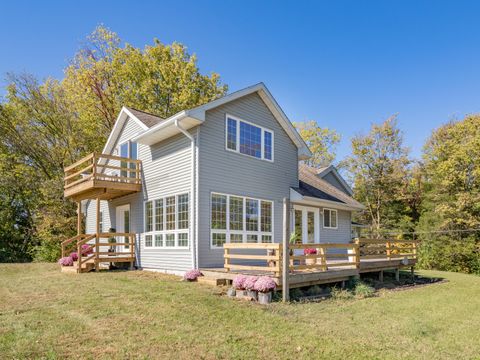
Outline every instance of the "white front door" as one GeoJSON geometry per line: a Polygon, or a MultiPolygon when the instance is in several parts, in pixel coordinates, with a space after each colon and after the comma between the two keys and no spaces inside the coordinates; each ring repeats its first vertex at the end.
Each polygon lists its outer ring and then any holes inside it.
{"type": "Polygon", "coordinates": [[[320,242],[320,227],[319,220],[320,216],[318,208],[309,207],[297,205],[294,205],[293,213],[293,217],[291,227],[297,236],[297,243],[309,244],[318,243],[320,242]]]}
{"type": "MultiPolygon", "coordinates": [[[[127,205],[117,206],[116,209],[116,233],[130,233],[130,206],[128,203],[127,205]]],[[[117,239],[117,243],[128,243],[129,240],[128,237],[120,236],[117,239]]],[[[125,249],[129,249],[129,245],[119,245],[116,250],[121,252],[125,250],[125,249]]]]}

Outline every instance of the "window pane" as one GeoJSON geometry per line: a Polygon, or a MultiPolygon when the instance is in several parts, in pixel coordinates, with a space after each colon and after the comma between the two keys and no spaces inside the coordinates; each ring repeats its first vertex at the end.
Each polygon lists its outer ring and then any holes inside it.
{"type": "Polygon", "coordinates": [[[153,202],[149,201],[145,203],[145,225],[146,229],[144,230],[147,232],[149,232],[153,230],[153,214],[152,203],[153,202]]]}
{"type": "Polygon", "coordinates": [[[272,135],[270,132],[266,131],[264,131],[264,158],[270,160],[272,160],[272,135]]]}
{"type": "Polygon", "coordinates": [[[231,196],[230,199],[230,230],[243,230],[243,198],[231,196]]]}
{"type": "Polygon", "coordinates": [[[324,226],[326,227],[330,227],[330,210],[324,209],[324,226]]]}
{"type": "Polygon", "coordinates": [[[258,200],[250,199],[246,198],[246,230],[249,231],[258,231],[258,200]]]}
{"type": "Polygon", "coordinates": [[[165,228],[163,223],[164,219],[164,213],[163,215],[164,208],[163,203],[163,199],[160,199],[155,201],[155,230],[157,231],[161,231],[165,228]]]}
{"type": "Polygon", "coordinates": [[[188,229],[189,225],[189,195],[187,194],[183,194],[178,196],[178,202],[177,206],[178,210],[178,229],[188,229]]]}
{"type": "Polygon", "coordinates": [[[272,236],[270,235],[262,235],[262,243],[272,243],[272,236]]]}
{"type": "Polygon", "coordinates": [[[336,226],[337,228],[337,212],[335,211],[331,211],[331,227],[335,228],[336,226]]]}
{"type": "Polygon", "coordinates": [[[145,238],[145,247],[152,247],[152,235],[146,235],[145,238]]]}
{"type": "Polygon", "coordinates": [[[295,243],[300,244],[303,242],[302,237],[302,211],[300,210],[295,210],[294,218],[295,224],[294,230],[296,237],[295,243]]]}
{"type": "Polygon", "coordinates": [[[155,237],[155,247],[163,247],[163,234],[156,234],[155,237]]]}
{"type": "Polygon", "coordinates": [[[272,230],[272,202],[262,201],[261,204],[261,231],[264,232],[271,232],[272,230]]]}
{"type": "Polygon", "coordinates": [[[166,234],[165,237],[165,246],[168,247],[174,247],[175,245],[175,234],[171,233],[172,234],[166,234]]]}
{"type": "Polygon", "coordinates": [[[243,241],[243,235],[241,234],[230,234],[230,242],[233,243],[242,243],[243,241]]]}
{"type": "Polygon", "coordinates": [[[128,157],[136,160],[138,157],[137,143],[135,142],[130,142],[130,155],[128,157]]]}
{"type": "Polygon", "coordinates": [[[314,235],[314,216],[315,218],[314,212],[310,211],[308,211],[307,214],[307,229],[308,233],[307,240],[308,243],[313,243],[315,242],[314,235]]]}
{"type": "Polygon", "coordinates": [[[166,203],[166,230],[175,230],[175,196],[170,196],[172,197],[168,197],[165,199],[166,203]]]}
{"type": "Polygon", "coordinates": [[[261,128],[242,122],[240,122],[240,153],[250,155],[261,159],[261,135],[262,133],[261,128]]]}
{"type": "Polygon", "coordinates": [[[212,246],[217,247],[222,247],[223,245],[226,241],[226,234],[222,233],[212,233],[212,246]]]}
{"type": "Polygon", "coordinates": [[[257,243],[258,241],[258,236],[253,234],[248,234],[247,237],[247,243],[257,243]]]}
{"type": "Polygon", "coordinates": [[[228,118],[227,123],[227,148],[232,150],[236,150],[237,148],[236,144],[237,130],[237,123],[238,122],[233,119],[228,118]]]}
{"type": "Polygon", "coordinates": [[[211,201],[211,223],[212,229],[221,229],[226,230],[226,223],[227,197],[224,195],[212,194],[211,201]]]}
{"type": "MultiPolygon", "coordinates": [[[[123,144],[120,147],[120,157],[123,157],[128,158],[128,142],[123,144]]],[[[128,165],[127,162],[121,161],[120,166],[122,168],[127,168],[128,165]]],[[[127,177],[127,171],[125,170],[121,170],[121,176],[123,177],[127,177]]]]}
{"type": "Polygon", "coordinates": [[[181,247],[187,247],[188,245],[188,233],[179,233],[178,236],[178,246],[181,247]]]}

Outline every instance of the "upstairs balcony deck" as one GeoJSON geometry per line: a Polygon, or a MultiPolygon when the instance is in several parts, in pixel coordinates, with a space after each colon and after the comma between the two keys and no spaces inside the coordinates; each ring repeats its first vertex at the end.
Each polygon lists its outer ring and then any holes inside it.
{"type": "Polygon", "coordinates": [[[78,202],[85,199],[92,199],[109,200],[118,197],[141,191],[142,186],[141,175],[141,168],[142,164],[140,160],[133,159],[111,155],[93,153],[80,160],[64,169],[65,174],[64,181],[64,196],[78,202]]]}

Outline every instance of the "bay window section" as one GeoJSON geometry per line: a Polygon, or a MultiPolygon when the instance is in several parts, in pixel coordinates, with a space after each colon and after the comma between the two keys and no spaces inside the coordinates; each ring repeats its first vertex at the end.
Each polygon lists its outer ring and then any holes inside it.
{"type": "Polygon", "coordinates": [[[189,194],[187,193],[157,199],[145,202],[145,248],[189,248],[189,194]]]}
{"type": "Polygon", "coordinates": [[[272,242],[273,236],[273,202],[267,200],[263,200],[246,197],[225,194],[211,193],[211,248],[221,248],[224,243],[265,243],[272,242]]]}

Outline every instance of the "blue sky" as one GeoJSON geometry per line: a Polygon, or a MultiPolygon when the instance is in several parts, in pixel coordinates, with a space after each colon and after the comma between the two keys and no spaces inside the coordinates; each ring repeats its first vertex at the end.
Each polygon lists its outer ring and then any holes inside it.
{"type": "Polygon", "coordinates": [[[344,137],[338,149],[339,159],[350,152],[349,140],[354,134],[367,132],[372,122],[380,122],[395,113],[399,113],[399,125],[405,133],[405,141],[414,156],[419,156],[424,142],[432,130],[449,120],[480,111],[480,28],[478,24],[480,2],[454,1],[234,1],[83,1],[79,2],[53,1],[32,2],[10,1],[2,5],[0,17],[0,73],[28,71],[42,78],[47,76],[62,77],[62,70],[84,39],[98,24],[103,23],[119,34],[124,41],[140,47],[157,38],[166,43],[180,41],[199,56],[199,64],[203,72],[217,71],[233,91],[261,81],[267,85],[292,121],[316,120],[322,126],[335,129],[344,137]]]}

